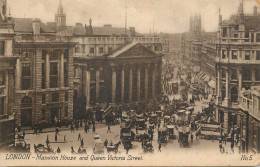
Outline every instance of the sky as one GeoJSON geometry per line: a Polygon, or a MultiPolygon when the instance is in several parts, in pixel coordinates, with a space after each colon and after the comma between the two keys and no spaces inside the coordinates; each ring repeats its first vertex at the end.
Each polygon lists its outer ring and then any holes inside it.
{"type": "MultiPolygon", "coordinates": [[[[231,14],[235,14],[241,0],[61,0],[63,5],[64,10],[67,16],[67,25],[73,26],[76,23],[89,24],[89,18],[92,18],[92,26],[102,26],[105,24],[110,24],[114,27],[125,27],[125,17],[126,1],[127,3],[127,27],[135,27],[137,32],[144,33],[148,33],[151,31],[169,33],[180,33],[188,31],[190,16],[200,13],[202,20],[202,26],[205,31],[210,32],[217,30],[219,8],[221,8],[221,12],[223,16],[223,19],[228,19],[231,14]]],[[[42,22],[54,22],[54,17],[60,0],[8,0],[8,9],[10,6],[11,15],[16,18],[40,18],[42,22]]],[[[253,7],[257,4],[255,0],[244,0],[244,11],[249,14],[253,13],[253,7]]]]}

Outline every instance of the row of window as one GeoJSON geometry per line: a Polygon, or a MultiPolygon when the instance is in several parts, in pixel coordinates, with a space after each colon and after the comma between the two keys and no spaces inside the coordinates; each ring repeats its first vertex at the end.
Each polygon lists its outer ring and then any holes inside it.
{"type": "MultiPolygon", "coordinates": [[[[46,118],[46,109],[42,109],[42,120],[45,120],[46,118]]],[[[68,117],[68,106],[64,106],[64,116],[67,117],[68,117]]]]}
{"type": "MultiPolygon", "coordinates": [[[[32,88],[32,70],[31,63],[22,63],[21,83],[21,89],[24,90],[28,90],[32,88]]],[[[50,88],[57,88],[58,86],[59,77],[58,66],[58,62],[50,62],[50,88]]],[[[66,62],[64,62],[64,86],[67,87],[68,85],[68,63],[66,62]]],[[[46,81],[45,74],[45,63],[42,63],[42,88],[45,88],[45,79],[46,81]]],[[[4,76],[0,74],[0,85],[1,83],[1,76],[4,76]]],[[[4,83],[4,80],[3,81],[4,83]]]]}
{"type": "MultiPolygon", "coordinates": [[[[55,93],[57,92],[51,94],[51,102],[59,102],[60,100],[60,98],[59,93],[55,93]]],[[[46,104],[46,98],[45,94],[42,94],[42,104],[46,104]]],[[[68,92],[65,92],[65,101],[68,101],[68,92]]]]}
{"type": "MultiPolygon", "coordinates": [[[[97,52],[95,48],[96,47],[90,47],[89,49],[89,53],[92,54],[98,53],[101,54],[105,52],[104,49],[104,47],[99,47],[97,52]]],[[[86,53],[86,45],[80,45],[82,46],[77,45],[75,48],[75,53],[86,53]]],[[[110,52],[114,49],[111,47],[110,47],[108,48],[108,52],[110,52]]]]}
{"type": "MultiPolygon", "coordinates": [[[[248,69],[243,69],[242,76],[243,80],[247,80],[248,81],[252,80],[252,70],[248,69]]],[[[238,74],[236,69],[232,69],[231,72],[231,79],[233,80],[237,80],[238,78],[238,74]]],[[[256,81],[260,81],[260,69],[256,69],[255,72],[255,79],[256,81]]],[[[223,68],[222,72],[222,76],[221,74],[222,79],[225,79],[226,75],[226,72],[223,68]]]]}
{"type": "MultiPolygon", "coordinates": [[[[126,38],[88,38],[88,41],[124,41],[125,39],[126,38]]],[[[130,38],[131,42],[132,41],[138,42],[137,41],[143,42],[147,41],[152,42],[154,40],[155,42],[159,42],[159,38],[130,38]]],[[[85,40],[85,38],[82,38],[83,43],[85,40]]],[[[130,39],[128,38],[126,39],[128,40],[130,39]]]]}
{"type": "MultiPolygon", "coordinates": [[[[238,59],[238,51],[234,50],[232,52],[231,59],[234,60],[238,59]]],[[[244,60],[249,60],[253,59],[251,57],[250,51],[245,51],[245,55],[244,60]]],[[[222,59],[226,59],[227,57],[227,52],[226,50],[222,50],[222,59]]],[[[256,51],[256,56],[256,60],[260,60],[260,51],[256,51]]],[[[253,55],[254,53],[255,51],[253,51],[253,55]]]]}

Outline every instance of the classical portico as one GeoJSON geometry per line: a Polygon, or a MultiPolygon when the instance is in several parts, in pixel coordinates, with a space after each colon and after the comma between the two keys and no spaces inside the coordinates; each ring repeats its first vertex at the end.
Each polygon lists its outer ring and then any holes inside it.
{"type": "Polygon", "coordinates": [[[125,46],[109,55],[103,57],[93,58],[74,58],[74,64],[80,64],[85,67],[81,69],[82,79],[83,85],[78,88],[77,92],[84,92],[86,108],[87,109],[94,107],[98,104],[107,103],[113,106],[125,104],[141,102],[141,100],[156,99],[160,93],[161,89],[160,83],[161,57],[157,54],[149,49],[138,43],[133,43],[125,45],[125,46]]]}

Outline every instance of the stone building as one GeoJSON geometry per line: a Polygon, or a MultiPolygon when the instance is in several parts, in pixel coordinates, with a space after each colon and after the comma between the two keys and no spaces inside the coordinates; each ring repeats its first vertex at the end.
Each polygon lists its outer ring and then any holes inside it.
{"type": "MultiPolygon", "coordinates": [[[[216,92],[217,97],[216,108],[216,120],[222,124],[225,132],[229,132],[230,128],[239,127],[240,118],[239,115],[240,108],[238,104],[239,104],[239,96],[243,88],[247,90],[251,88],[249,87],[260,85],[260,17],[256,11],[252,14],[245,15],[243,11],[243,3],[241,3],[238,11],[237,15],[232,15],[229,20],[222,20],[221,14],[220,16],[218,36],[217,50],[216,67],[216,79],[217,83],[216,92]]],[[[254,8],[255,11],[258,8],[254,8]]]]}
{"type": "Polygon", "coordinates": [[[13,110],[14,106],[14,86],[15,82],[14,78],[15,74],[15,65],[17,57],[14,56],[12,51],[14,34],[14,27],[13,18],[7,13],[6,8],[6,0],[0,0],[0,149],[9,145],[10,144],[14,144],[14,130],[15,122],[13,110]]]}
{"type": "MultiPolygon", "coordinates": [[[[136,104],[143,102],[141,100],[155,99],[160,96],[161,88],[160,78],[161,74],[161,56],[139,43],[129,43],[103,57],[88,57],[74,56],[74,66],[75,70],[74,81],[74,101],[79,103],[77,105],[81,110],[80,113],[86,109],[94,108],[100,104],[111,104],[109,105],[114,106],[137,103],[136,104]],[[80,102],[83,98],[86,101],[80,102]]],[[[80,110],[75,108],[74,111],[80,110]]]]}
{"type": "Polygon", "coordinates": [[[239,100],[240,98],[240,103],[239,107],[241,108],[240,114],[238,114],[239,119],[241,120],[239,124],[240,124],[241,133],[240,144],[241,142],[240,150],[243,152],[260,153],[260,86],[251,86],[251,90],[243,90],[240,95],[239,100]]]}
{"type": "Polygon", "coordinates": [[[38,19],[17,18],[14,22],[15,24],[14,29],[15,33],[14,48],[14,53],[18,58],[16,62],[15,91],[15,101],[16,123],[22,126],[31,126],[43,122],[50,124],[57,120],[63,121],[68,120],[72,120],[73,116],[73,57],[74,43],[70,42],[69,38],[56,40],[56,31],[42,22],[38,19]]]}

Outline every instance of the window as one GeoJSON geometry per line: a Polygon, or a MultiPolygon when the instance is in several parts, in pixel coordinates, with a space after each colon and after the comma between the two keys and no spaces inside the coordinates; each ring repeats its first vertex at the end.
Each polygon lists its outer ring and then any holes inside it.
{"type": "Polygon", "coordinates": [[[90,73],[90,78],[91,80],[95,80],[96,78],[96,72],[93,70],[91,70],[90,73]]]}
{"type": "Polygon", "coordinates": [[[68,101],[68,92],[65,92],[65,101],[68,101]]]}
{"type": "Polygon", "coordinates": [[[260,69],[256,69],[255,72],[255,79],[256,81],[260,81],[260,69]]]}
{"type": "Polygon", "coordinates": [[[249,69],[244,69],[243,72],[243,79],[246,80],[250,81],[251,79],[251,70],[249,69]]]}
{"type": "Polygon", "coordinates": [[[93,48],[94,47],[90,48],[90,53],[93,54],[95,53],[95,49],[93,48]]]}
{"type": "Polygon", "coordinates": [[[56,62],[51,62],[50,65],[50,87],[52,88],[56,88],[58,85],[58,63],[56,62]]]}
{"type": "Polygon", "coordinates": [[[250,60],[250,51],[246,51],[245,54],[245,60],[250,60]]]}
{"type": "Polygon", "coordinates": [[[80,50],[78,44],[75,48],[75,53],[79,53],[80,50]]]}
{"type": "Polygon", "coordinates": [[[234,38],[238,38],[238,34],[234,34],[234,38]]]}
{"type": "Polygon", "coordinates": [[[254,42],[254,33],[251,33],[251,42],[254,42]]]}
{"type": "Polygon", "coordinates": [[[223,68],[222,71],[221,78],[225,78],[226,76],[225,70],[223,68]]]}
{"type": "Polygon", "coordinates": [[[64,62],[64,86],[67,87],[68,87],[68,63],[66,62],[64,62]]]}
{"type": "Polygon", "coordinates": [[[260,42],[260,33],[257,33],[256,36],[256,42],[260,42]]]}
{"type": "Polygon", "coordinates": [[[42,104],[45,104],[46,103],[45,98],[45,94],[42,94],[42,104]]]}
{"type": "Polygon", "coordinates": [[[100,47],[99,49],[99,53],[103,53],[103,47],[100,47]]]}
{"type": "Polygon", "coordinates": [[[108,52],[112,52],[113,48],[112,50],[112,47],[109,47],[108,50],[108,52]]]}
{"type": "Polygon", "coordinates": [[[64,111],[65,118],[66,117],[68,117],[68,106],[65,106],[64,111]]]}
{"type": "Polygon", "coordinates": [[[24,90],[29,90],[31,87],[31,64],[29,63],[23,63],[22,66],[21,82],[21,89],[24,90]]]}
{"type": "Polygon", "coordinates": [[[85,45],[82,45],[82,53],[85,53],[85,45]]]}
{"type": "Polygon", "coordinates": [[[227,28],[225,26],[222,30],[222,37],[227,37],[227,28]]]}
{"type": "Polygon", "coordinates": [[[232,69],[231,74],[231,79],[237,79],[237,70],[236,69],[232,69]]]}
{"type": "Polygon", "coordinates": [[[45,89],[45,63],[42,63],[42,89],[45,89]]]}
{"type": "Polygon", "coordinates": [[[59,102],[59,94],[57,93],[53,93],[52,96],[52,102],[59,102]]]}
{"type": "Polygon", "coordinates": [[[42,120],[45,120],[45,109],[42,109],[42,120]]]}
{"type": "Polygon", "coordinates": [[[79,78],[79,68],[78,67],[74,67],[74,74],[75,78],[79,78]]]}
{"type": "Polygon", "coordinates": [[[225,59],[226,57],[226,51],[224,50],[222,50],[222,59],[225,59]]]}
{"type": "Polygon", "coordinates": [[[0,56],[4,56],[4,54],[5,48],[4,50],[5,46],[5,41],[0,41],[0,56]]]}
{"type": "Polygon", "coordinates": [[[1,97],[0,100],[0,115],[4,115],[4,97],[1,97]]]}
{"type": "Polygon", "coordinates": [[[237,59],[238,55],[238,52],[236,51],[232,51],[232,59],[237,59]]]}
{"type": "Polygon", "coordinates": [[[256,60],[260,60],[260,51],[256,51],[256,60]]]}
{"type": "Polygon", "coordinates": [[[0,71],[0,86],[3,85],[5,85],[5,75],[4,71],[0,71]]]}

